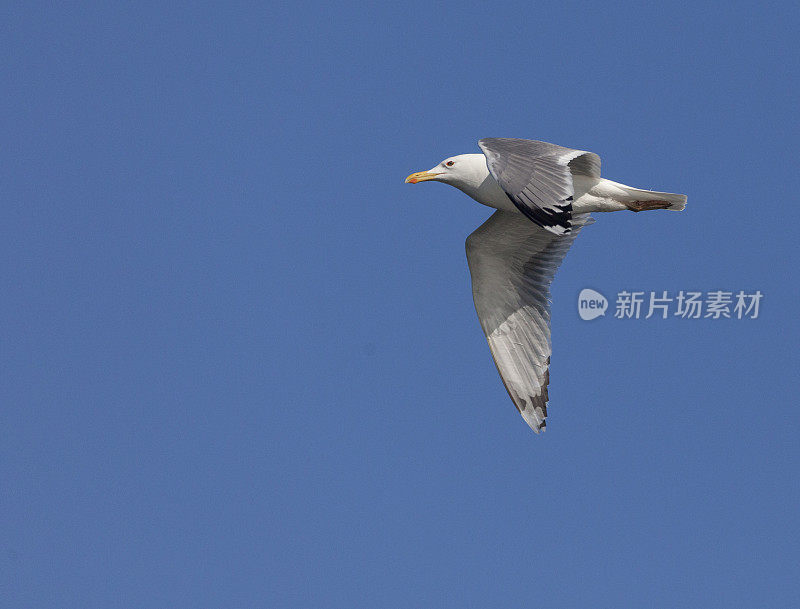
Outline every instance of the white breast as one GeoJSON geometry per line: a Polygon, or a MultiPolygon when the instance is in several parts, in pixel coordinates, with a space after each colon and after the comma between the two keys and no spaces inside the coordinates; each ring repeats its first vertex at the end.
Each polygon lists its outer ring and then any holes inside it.
{"type": "Polygon", "coordinates": [[[487,170],[486,176],[477,189],[475,193],[470,196],[480,203],[493,208],[505,211],[511,211],[520,213],[518,209],[487,170]]]}

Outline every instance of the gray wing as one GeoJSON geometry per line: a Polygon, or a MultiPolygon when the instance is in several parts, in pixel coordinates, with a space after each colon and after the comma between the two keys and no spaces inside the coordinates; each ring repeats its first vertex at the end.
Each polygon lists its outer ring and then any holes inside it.
{"type": "Polygon", "coordinates": [[[572,228],[572,203],[574,193],[572,179],[573,174],[600,177],[600,158],[594,153],[567,148],[539,141],[509,138],[486,138],[479,141],[479,145],[487,159],[487,165],[490,172],[518,209],[533,222],[554,234],[561,235],[568,233],[572,228]]]}
{"type": "Polygon", "coordinates": [[[572,219],[572,230],[567,236],[560,237],[534,226],[523,216],[514,212],[497,211],[466,239],[466,247],[475,307],[498,371],[513,402],[529,426],[536,432],[545,427],[548,397],[549,367],[551,354],[549,288],[556,271],[581,228],[593,221],[588,214],[576,214],[572,219]]]}

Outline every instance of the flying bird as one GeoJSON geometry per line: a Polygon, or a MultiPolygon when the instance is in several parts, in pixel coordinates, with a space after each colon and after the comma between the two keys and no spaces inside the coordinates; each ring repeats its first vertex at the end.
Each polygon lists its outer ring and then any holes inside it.
{"type": "Polygon", "coordinates": [[[546,426],[550,356],[550,285],[557,269],[580,230],[592,221],[591,212],[666,210],[683,210],[687,199],[685,195],[637,189],[600,177],[600,157],[594,153],[564,147],[540,141],[509,138],[486,138],[477,142],[483,154],[464,154],[447,158],[431,169],[409,175],[405,183],[436,181],[454,186],[478,202],[496,209],[493,215],[466,239],[466,251],[472,282],[474,304],[494,360],[508,394],[528,425],[537,433],[546,426]]]}

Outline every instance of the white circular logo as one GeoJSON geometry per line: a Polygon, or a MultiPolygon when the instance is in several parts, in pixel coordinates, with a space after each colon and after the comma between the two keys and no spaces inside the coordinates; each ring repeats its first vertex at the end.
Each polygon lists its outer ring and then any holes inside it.
{"type": "Polygon", "coordinates": [[[600,316],[604,316],[608,306],[608,300],[601,294],[594,290],[586,288],[581,291],[578,297],[578,311],[582,320],[592,320],[600,316]]]}

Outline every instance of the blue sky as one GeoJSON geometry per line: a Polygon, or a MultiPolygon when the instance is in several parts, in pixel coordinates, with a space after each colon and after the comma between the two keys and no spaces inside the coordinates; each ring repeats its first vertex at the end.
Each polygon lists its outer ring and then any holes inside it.
{"type": "Polygon", "coordinates": [[[3,203],[0,320],[0,606],[30,607],[785,607],[800,605],[798,523],[797,290],[797,7],[669,3],[409,4],[392,5],[141,4],[102,9],[74,5],[6,7],[2,21],[0,189],[3,203]],[[548,433],[535,437],[510,403],[494,368],[472,306],[463,240],[490,212],[442,184],[404,185],[403,177],[456,153],[476,152],[479,137],[535,138],[599,153],[605,176],[638,187],[688,193],[687,211],[607,214],[580,235],[553,284],[553,352],[548,433]],[[576,294],[587,286],[613,297],[618,290],[761,290],[765,297],[757,320],[580,320],[576,294]]]}

